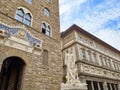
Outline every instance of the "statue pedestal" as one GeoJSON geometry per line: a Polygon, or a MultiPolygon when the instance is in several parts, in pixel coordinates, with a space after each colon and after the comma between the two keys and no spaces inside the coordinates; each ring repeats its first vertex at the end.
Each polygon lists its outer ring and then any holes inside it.
{"type": "Polygon", "coordinates": [[[87,90],[87,84],[85,83],[76,83],[78,82],[72,84],[70,83],[64,83],[66,84],[62,83],[61,86],[61,90],[87,90]]]}

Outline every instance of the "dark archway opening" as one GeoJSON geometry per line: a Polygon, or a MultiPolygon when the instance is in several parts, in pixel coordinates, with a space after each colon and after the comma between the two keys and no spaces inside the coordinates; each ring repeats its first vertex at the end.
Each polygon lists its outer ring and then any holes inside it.
{"type": "Polygon", "coordinates": [[[0,81],[0,90],[20,90],[21,89],[21,85],[23,76],[24,69],[25,67],[25,63],[21,58],[17,57],[10,57],[6,59],[3,61],[3,62],[1,70],[0,81]]]}

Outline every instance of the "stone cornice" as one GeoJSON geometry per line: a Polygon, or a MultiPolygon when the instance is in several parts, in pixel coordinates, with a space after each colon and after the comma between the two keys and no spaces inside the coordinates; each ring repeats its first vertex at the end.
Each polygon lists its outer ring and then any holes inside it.
{"type": "Polygon", "coordinates": [[[78,64],[79,69],[78,70],[79,74],[82,75],[80,74],[96,77],[94,76],[98,77],[112,79],[116,80],[120,80],[120,72],[119,72],[112,70],[107,69],[102,67],[97,67],[99,66],[89,64],[84,62],[84,64],[82,61],[79,61],[75,63],[78,64]],[[118,75],[119,75],[119,76],[118,77],[118,75]]]}
{"type": "Polygon", "coordinates": [[[120,71],[113,70],[112,68],[104,67],[106,66],[101,66],[95,63],[86,61],[81,60],[77,60],[76,63],[76,64],[81,63],[89,65],[100,68],[114,72],[119,73],[120,73],[120,71]]]}

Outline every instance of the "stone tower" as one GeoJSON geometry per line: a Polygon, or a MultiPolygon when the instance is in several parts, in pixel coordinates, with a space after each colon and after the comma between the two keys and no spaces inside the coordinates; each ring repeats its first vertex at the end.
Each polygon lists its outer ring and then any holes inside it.
{"type": "Polygon", "coordinates": [[[62,75],[62,66],[60,46],[60,41],[59,14],[59,9],[58,0],[0,0],[0,70],[1,68],[0,75],[0,90],[59,90],[60,88],[60,84],[62,79],[60,78],[62,75]]]}

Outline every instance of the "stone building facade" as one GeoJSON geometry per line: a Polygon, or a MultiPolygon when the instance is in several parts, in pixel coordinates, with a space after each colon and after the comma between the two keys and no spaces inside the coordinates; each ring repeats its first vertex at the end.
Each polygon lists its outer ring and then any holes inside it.
{"type": "Polygon", "coordinates": [[[74,71],[75,67],[72,66],[77,66],[77,72],[81,83],[86,83],[87,85],[88,90],[120,90],[120,51],[114,48],[108,44],[101,40],[89,33],[82,29],[76,25],[72,25],[71,27],[64,32],[61,33],[61,37],[62,41],[61,45],[62,47],[62,58],[64,62],[63,61],[64,66],[63,64],[64,71],[63,78],[64,83],[66,83],[68,82],[67,78],[69,77],[69,82],[73,82],[71,81],[70,80],[72,79],[72,75],[75,75],[74,71]],[[71,72],[71,76],[66,74],[68,71],[66,70],[69,70],[72,69],[71,72]],[[71,69],[67,69],[68,67],[67,63],[65,62],[69,62],[71,64],[69,68],[71,69]],[[74,63],[75,65],[72,64],[74,63]]]}
{"type": "Polygon", "coordinates": [[[60,41],[59,14],[59,9],[58,0],[0,0],[0,70],[1,68],[0,75],[0,90],[60,90],[60,84],[62,81],[61,77],[62,75],[62,67],[61,54],[60,41]]]}

